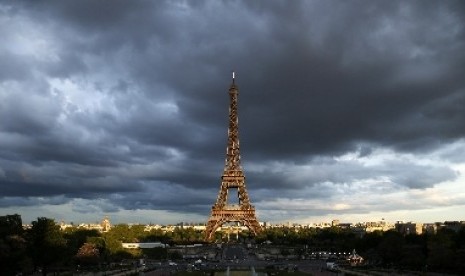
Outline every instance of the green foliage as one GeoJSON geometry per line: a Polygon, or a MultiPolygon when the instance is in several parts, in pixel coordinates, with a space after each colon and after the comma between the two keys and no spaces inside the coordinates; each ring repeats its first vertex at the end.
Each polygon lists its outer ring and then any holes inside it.
{"type": "Polygon", "coordinates": [[[142,240],[142,242],[156,242],[169,243],[170,241],[170,239],[165,235],[161,229],[153,229],[147,233],[146,234],[145,236],[141,238],[142,240]]]}
{"type": "Polygon", "coordinates": [[[156,260],[166,259],[168,255],[167,250],[166,248],[151,248],[149,249],[142,249],[142,251],[143,255],[150,259],[158,259],[156,260]]]}
{"type": "Polygon", "coordinates": [[[23,232],[21,215],[15,214],[13,215],[0,216],[0,237],[5,237],[11,235],[21,235],[23,232]]]}
{"type": "MultiPolygon", "coordinates": [[[[465,271],[465,226],[458,232],[445,229],[439,230],[436,234],[408,235],[404,236],[393,230],[384,232],[377,231],[360,236],[353,233],[348,229],[333,227],[321,229],[295,229],[282,227],[278,228],[264,229],[254,240],[260,244],[266,241],[271,241],[273,245],[284,246],[292,246],[297,248],[296,254],[303,256],[309,251],[349,252],[355,248],[370,264],[388,267],[394,267],[419,271],[424,270],[453,273],[465,271]]],[[[287,254],[286,249],[280,253],[287,254]]]]}
{"type": "Polygon", "coordinates": [[[178,244],[190,244],[196,242],[203,242],[204,236],[203,232],[201,231],[197,231],[192,228],[175,228],[175,229],[171,237],[173,243],[178,244]]]}
{"type": "Polygon", "coordinates": [[[20,215],[8,215],[6,216],[0,216],[0,271],[6,275],[13,275],[19,272],[26,272],[30,269],[30,261],[28,256],[26,255],[27,243],[23,236],[22,221],[20,215]]]}
{"type": "Polygon", "coordinates": [[[404,240],[402,235],[400,233],[393,230],[388,230],[390,231],[385,232],[381,241],[378,246],[378,250],[385,264],[386,263],[398,263],[401,259],[404,240]]]}
{"type": "MultiPolygon", "coordinates": [[[[123,249],[121,242],[160,242],[172,245],[181,244],[203,243],[204,233],[190,228],[176,228],[174,232],[164,233],[160,230],[144,231],[144,226],[138,225],[131,226],[123,224],[114,226],[109,232],[101,233],[95,230],[84,230],[73,227],[62,231],[51,218],[39,218],[32,223],[32,228],[26,231],[22,230],[22,221],[19,215],[0,216],[0,270],[3,275],[13,275],[20,272],[30,275],[34,266],[43,268],[43,274],[50,268],[56,266],[71,266],[77,263],[94,265],[108,262],[145,257],[156,259],[178,259],[182,257],[180,253],[163,248],[143,249],[123,249]]],[[[268,241],[281,248],[279,252],[283,255],[307,256],[311,251],[350,252],[354,248],[372,265],[420,271],[424,270],[449,273],[458,273],[465,270],[465,227],[457,232],[445,229],[439,230],[436,234],[408,235],[404,236],[393,230],[385,232],[377,231],[360,236],[353,233],[348,229],[333,227],[321,229],[281,228],[264,229],[252,242],[259,244],[268,241]]],[[[240,241],[252,241],[248,232],[240,233],[240,241]]],[[[223,234],[218,231],[214,236],[220,241],[223,234]]]]}
{"type": "Polygon", "coordinates": [[[100,251],[95,244],[91,243],[84,243],[79,249],[76,255],[76,259],[77,259],[79,264],[82,265],[95,265],[99,263],[100,259],[100,251]]]}
{"type": "Polygon", "coordinates": [[[94,237],[101,237],[101,235],[97,230],[93,230],[81,229],[73,227],[74,228],[67,228],[63,233],[64,238],[67,240],[67,248],[70,255],[75,255],[84,243],[88,242],[89,238],[94,237]]]}
{"type": "Polygon", "coordinates": [[[456,233],[451,230],[444,229],[439,231],[436,235],[432,236],[428,241],[428,250],[429,254],[428,259],[428,266],[434,270],[443,271],[447,271],[449,268],[454,266],[456,256],[455,253],[456,246],[454,240],[456,233]]]}
{"type": "Polygon", "coordinates": [[[35,265],[42,267],[43,274],[46,275],[48,269],[51,265],[63,263],[67,256],[63,252],[67,252],[66,247],[66,241],[59,227],[54,220],[43,217],[39,217],[37,221],[33,221],[31,229],[27,231],[27,239],[29,243],[29,251],[32,255],[32,259],[35,265]]]}
{"type": "Polygon", "coordinates": [[[0,270],[6,274],[16,274],[14,273],[22,271],[21,267],[21,263],[26,261],[25,253],[26,247],[26,241],[23,237],[22,220],[18,214],[12,215],[0,216],[0,270]]]}

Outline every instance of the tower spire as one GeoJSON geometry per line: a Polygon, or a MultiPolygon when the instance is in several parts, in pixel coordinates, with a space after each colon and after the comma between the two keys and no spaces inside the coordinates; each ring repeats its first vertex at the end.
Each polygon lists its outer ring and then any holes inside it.
{"type": "Polygon", "coordinates": [[[229,109],[229,119],[228,136],[228,140],[225,165],[224,172],[225,175],[243,175],[243,174],[240,162],[240,154],[239,131],[238,108],[238,87],[234,84],[235,78],[235,73],[233,70],[233,83],[230,88],[229,91],[230,104],[229,109]]]}

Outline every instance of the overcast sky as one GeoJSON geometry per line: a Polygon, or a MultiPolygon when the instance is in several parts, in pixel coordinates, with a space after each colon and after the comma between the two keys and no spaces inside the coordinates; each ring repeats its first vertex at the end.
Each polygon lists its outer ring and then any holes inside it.
{"type": "Polygon", "coordinates": [[[235,69],[239,91],[239,122],[242,162],[249,194],[260,221],[309,223],[337,219],[344,222],[399,220],[427,222],[465,219],[465,1],[90,1],[58,1],[0,1],[0,215],[20,213],[25,223],[42,216],[73,222],[95,222],[108,215],[113,223],[124,222],[159,223],[206,222],[218,194],[226,151],[231,72],[235,69]]]}

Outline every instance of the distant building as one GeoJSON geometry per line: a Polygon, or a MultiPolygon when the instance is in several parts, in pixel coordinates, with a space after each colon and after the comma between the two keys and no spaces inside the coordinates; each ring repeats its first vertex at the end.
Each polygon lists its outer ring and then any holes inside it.
{"type": "Polygon", "coordinates": [[[383,220],[382,221],[370,222],[366,222],[364,223],[365,227],[365,231],[368,233],[376,231],[387,231],[393,229],[395,229],[395,225],[387,222],[383,220]]]}
{"type": "Polygon", "coordinates": [[[77,226],[77,227],[82,229],[91,230],[96,230],[100,232],[103,232],[103,228],[100,224],[96,223],[82,223],[77,226]]]}
{"type": "Polygon", "coordinates": [[[351,229],[353,226],[353,224],[351,223],[340,223],[336,226],[342,229],[351,229]]]}
{"type": "Polygon", "coordinates": [[[149,232],[153,230],[159,230],[163,227],[162,226],[157,224],[158,225],[154,225],[148,224],[149,225],[145,225],[144,231],[147,232],[149,232]]]}
{"type": "Polygon", "coordinates": [[[327,222],[322,222],[318,223],[312,223],[310,227],[311,228],[315,228],[319,229],[328,228],[332,226],[332,224],[327,222]]]}
{"type": "Polygon", "coordinates": [[[68,228],[75,227],[71,224],[67,224],[63,221],[61,221],[59,225],[60,226],[60,230],[63,231],[68,228]]]}
{"type": "Polygon", "coordinates": [[[145,243],[122,243],[122,247],[126,249],[142,249],[159,248],[164,248],[168,247],[168,245],[160,242],[149,242],[145,243]]]}
{"type": "Polygon", "coordinates": [[[443,226],[445,229],[449,229],[455,231],[455,232],[459,232],[462,227],[465,227],[465,221],[445,221],[443,226]]]}
{"type": "Polygon", "coordinates": [[[108,216],[107,216],[101,221],[102,231],[103,232],[107,232],[111,230],[111,224],[108,216]]]}
{"type": "MultiPolygon", "coordinates": [[[[457,232],[465,226],[465,221],[450,221],[430,223],[422,223],[397,221],[395,224],[384,221],[361,222],[355,223],[341,223],[339,219],[335,219],[330,222],[315,222],[303,224],[287,222],[281,223],[260,222],[261,226],[266,229],[281,228],[285,228],[290,231],[299,232],[305,229],[312,229],[321,230],[333,227],[349,230],[358,236],[362,237],[367,233],[378,231],[387,231],[393,229],[404,235],[413,234],[421,234],[423,233],[436,234],[439,229],[449,229],[457,232]]],[[[168,225],[150,224],[144,225],[144,231],[160,230],[163,233],[172,232],[178,229],[193,229],[196,231],[205,231],[206,227],[204,223],[187,223],[183,222],[175,225],[168,225]]],[[[100,232],[107,232],[111,230],[112,226],[109,217],[107,216],[102,219],[100,223],[82,223],[78,225],[70,224],[63,221],[57,223],[62,231],[71,227],[92,230],[96,230],[100,232]]],[[[216,229],[217,232],[236,234],[250,230],[245,226],[238,223],[224,225],[216,229]]],[[[22,228],[27,229],[32,226],[25,224],[22,228]]],[[[128,224],[129,227],[141,224],[128,224]]]]}
{"type": "Polygon", "coordinates": [[[364,260],[363,257],[362,257],[356,253],[355,248],[352,253],[352,255],[351,253],[347,259],[350,265],[353,266],[357,266],[362,264],[364,260]]]}
{"type": "Polygon", "coordinates": [[[404,235],[415,234],[422,234],[423,232],[423,225],[422,223],[408,222],[406,223],[398,221],[395,225],[395,230],[404,235]]]}
{"type": "Polygon", "coordinates": [[[437,223],[427,223],[423,225],[423,232],[429,234],[436,234],[438,229],[438,225],[441,225],[437,223]]]}
{"type": "Polygon", "coordinates": [[[100,223],[82,223],[77,226],[78,228],[90,230],[96,230],[100,232],[107,232],[111,230],[111,226],[112,227],[109,219],[107,215],[106,217],[104,217],[100,223]]]}

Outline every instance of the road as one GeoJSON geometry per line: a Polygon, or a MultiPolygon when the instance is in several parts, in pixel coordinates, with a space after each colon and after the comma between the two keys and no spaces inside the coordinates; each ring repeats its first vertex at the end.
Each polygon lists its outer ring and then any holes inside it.
{"type": "Polygon", "coordinates": [[[200,264],[194,266],[192,261],[178,261],[176,266],[169,266],[168,263],[164,263],[155,268],[157,269],[150,272],[146,272],[145,275],[154,276],[161,276],[168,275],[176,271],[197,270],[207,270],[214,269],[225,270],[229,267],[232,270],[248,270],[253,267],[256,269],[269,268],[274,267],[275,269],[288,270],[297,270],[315,275],[325,276],[328,275],[337,275],[337,273],[325,270],[326,265],[325,261],[319,260],[286,260],[282,261],[270,260],[260,260],[256,258],[255,254],[249,254],[249,250],[245,246],[237,245],[227,245],[223,247],[220,259],[213,261],[205,261],[200,264]]]}

